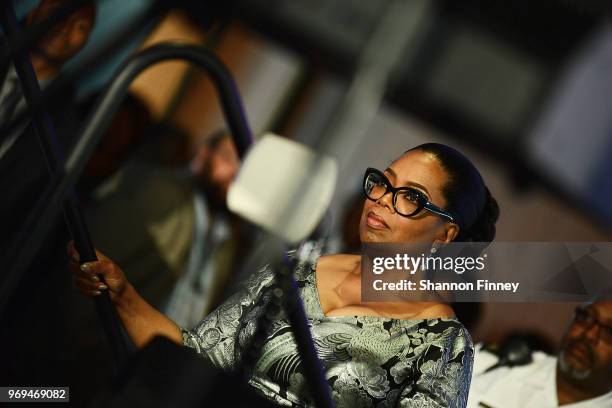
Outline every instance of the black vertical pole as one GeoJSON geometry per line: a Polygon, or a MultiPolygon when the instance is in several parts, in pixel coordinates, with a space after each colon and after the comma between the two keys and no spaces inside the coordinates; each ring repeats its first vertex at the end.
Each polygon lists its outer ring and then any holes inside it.
{"type": "MultiPolygon", "coordinates": [[[[121,323],[111,302],[108,292],[104,291],[100,296],[95,297],[94,302],[114,358],[115,370],[128,356],[128,344],[122,330],[121,323]]],[[[49,115],[42,109],[34,111],[33,119],[34,127],[49,170],[53,174],[59,171],[63,171],[63,154],[61,146],[58,142],[53,124],[49,115]]],[[[75,194],[70,193],[64,204],[64,214],[65,220],[79,252],[82,263],[97,260],[96,254],[77,202],[75,194]]],[[[19,78],[24,97],[29,107],[35,106],[41,97],[41,90],[30,61],[27,49],[14,58],[14,67],[19,78]]],[[[3,1],[0,18],[7,37],[17,38],[22,32],[11,1],[3,1]]]]}

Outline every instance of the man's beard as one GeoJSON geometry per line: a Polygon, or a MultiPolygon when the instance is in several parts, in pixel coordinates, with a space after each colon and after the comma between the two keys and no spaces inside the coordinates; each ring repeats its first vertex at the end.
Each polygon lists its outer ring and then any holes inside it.
{"type": "Polygon", "coordinates": [[[227,205],[226,196],[222,190],[216,186],[206,182],[201,182],[200,187],[206,196],[208,206],[209,206],[212,211],[229,212],[227,205]]]}
{"type": "Polygon", "coordinates": [[[559,356],[559,367],[562,372],[567,375],[572,379],[581,381],[586,379],[591,375],[592,369],[579,369],[575,367],[570,363],[569,363],[565,357],[565,353],[566,352],[562,351],[559,356]]]}

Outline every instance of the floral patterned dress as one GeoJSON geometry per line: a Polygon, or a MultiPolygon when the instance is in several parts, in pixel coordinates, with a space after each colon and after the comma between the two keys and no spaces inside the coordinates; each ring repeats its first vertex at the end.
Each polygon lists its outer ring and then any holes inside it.
{"type": "MultiPolygon", "coordinates": [[[[295,276],[310,325],[315,347],[324,367],[335,407],[465,407],[467,400],[473,362],[473,346],[470,335],[461,323],[453,318],[439,318],[419,320],[407,320],[369,316],[325,317],[319,301],[315,278],[316,261],[299,264],[295,276]]],[[[242,362],[242,353],[255,332],[258,320],[271,298],[275,280],[271,269],[266,267],[251,276],[243,289],[230,298],[192,330],[182,329],[184,345],[191,347],[216,366],[229,371],[237,370],[242,362]]],[[[249,383],[266,397],[283,406],[311,406],[312,404],[289,322],[282,313],[266,330],[266,340],[254,365],[249,383]]]]}

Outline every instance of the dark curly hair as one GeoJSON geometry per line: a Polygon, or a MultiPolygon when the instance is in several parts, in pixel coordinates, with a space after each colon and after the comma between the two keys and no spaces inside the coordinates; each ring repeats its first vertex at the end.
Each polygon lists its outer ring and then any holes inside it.
{"type": "Polygon", "coordinates": [[[488,189],[480,173],[468,158],[455,149],[443,144],[435,143],[424,143],[407,151],[417,150],[431,154],[436,158],[449,177],[448,181],[442,188],[442,193],[446,200],[447,204],[445,209],[454,215],[460,231],[453,241],[462,242],[476,242],[489,243],[494,239],[496,231],[495,224],[499,217],[499,208],[497,202],[488,189]]]}

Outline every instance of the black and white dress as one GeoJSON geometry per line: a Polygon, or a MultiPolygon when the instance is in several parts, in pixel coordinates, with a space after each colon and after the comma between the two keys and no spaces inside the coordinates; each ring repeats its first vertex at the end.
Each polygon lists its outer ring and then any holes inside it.
{"type": "MultiPolygon", "coordinates": [[[[317,352],[325,368],[335,407],[465,407],[467,400],[473,362],[473,343],[466,328],[456,318],[438,318],[419,320],[407,320],[369,316],[325,317],[320,304],[315,278],[316,261],[300,264],[295,275],[308,319],[317,352]]],[[[274,286],[274,275],[269,267],[265,267],[247,280],[244,288],[226,301],[192,330],[182,330],[184,345],[191,347],[216,366],[229,371],[238,370],[244,349],[254,335],[258,319],[271,297],[271,290],[274,286]]],[[[283,406],[312,406],[289,321],[283,315],[268,327],[266,341],[256,362],[250,384],[266,397],[283,406]]]]}

